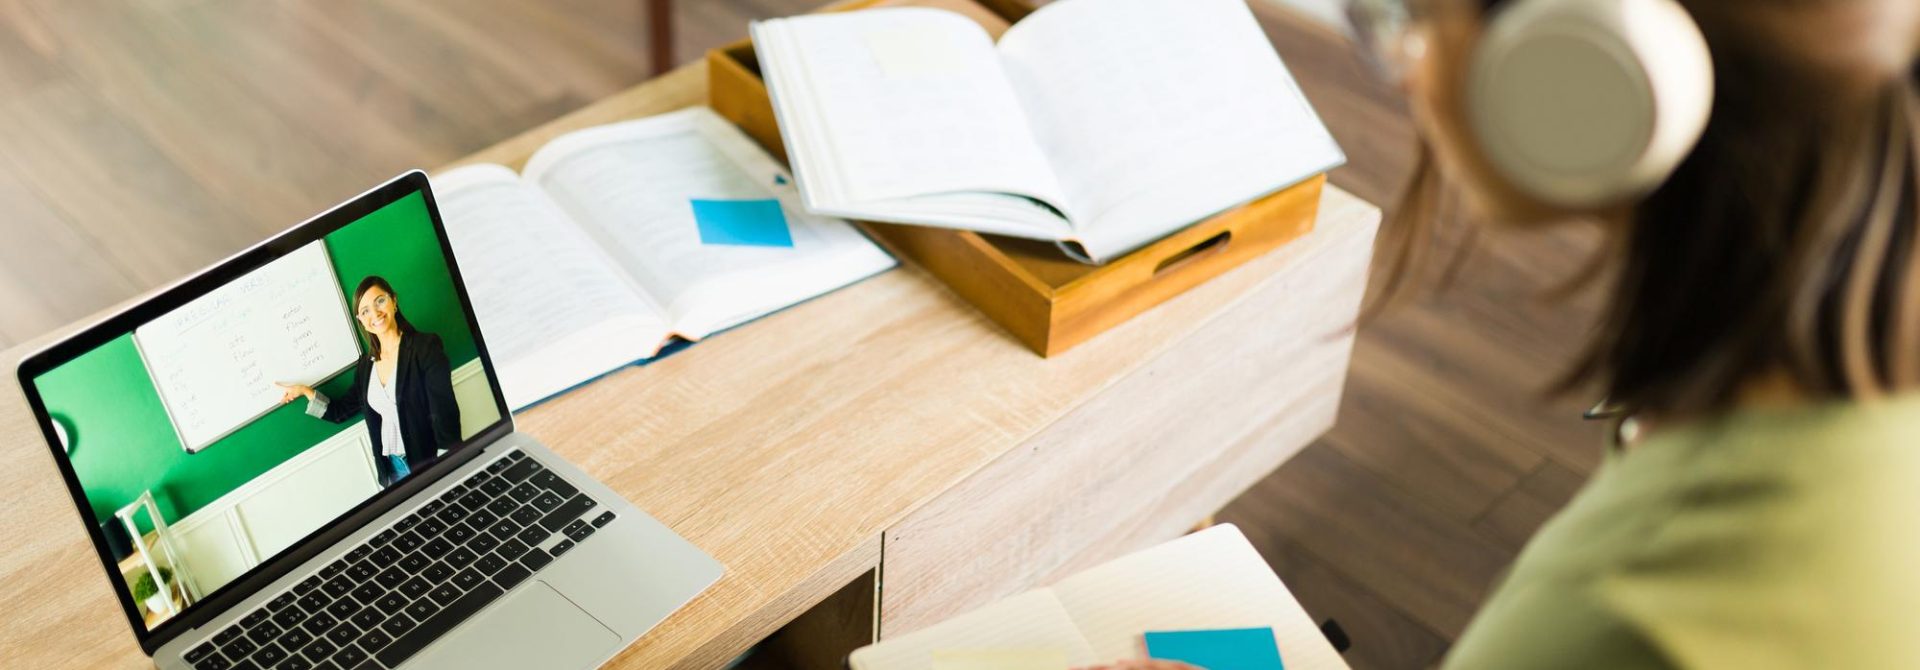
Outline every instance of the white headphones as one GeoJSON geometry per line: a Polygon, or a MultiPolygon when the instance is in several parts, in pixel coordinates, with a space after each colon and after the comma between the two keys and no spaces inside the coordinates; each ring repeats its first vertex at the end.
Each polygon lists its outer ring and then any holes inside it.
{"type": "Polygon", "coordinates": [[[1650,192],[1671,175],[1701,136],[1713,104],[1713,69],[1706,42],[1688,13],[1673,0],[1519,0],[1492,20],[1475,53],[1468,80],[1467,111],[1472,128],[1497,171],[1526,193],[1556,205],[1578,208],[1597,206],[1650,192]]]}

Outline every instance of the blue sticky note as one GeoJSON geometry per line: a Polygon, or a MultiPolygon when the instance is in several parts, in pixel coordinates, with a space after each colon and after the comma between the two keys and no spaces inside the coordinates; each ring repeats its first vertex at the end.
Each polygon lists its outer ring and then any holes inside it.
{"type": "Polygon", "coordinates": [[[702,244],[780,247],[793,247],[792,237],[780,203],[777,199],[741,200],[714,200],[692,199],[691,204],[702,244]]]}
{"type": "Polygon", "coordinates": [[[1270,628],[1231,629],[1160,632],[1147,632],[1144,636],[1149,658],[1184,662],[1208,670],[1284,670],[1273,632],[1270,628]]]}

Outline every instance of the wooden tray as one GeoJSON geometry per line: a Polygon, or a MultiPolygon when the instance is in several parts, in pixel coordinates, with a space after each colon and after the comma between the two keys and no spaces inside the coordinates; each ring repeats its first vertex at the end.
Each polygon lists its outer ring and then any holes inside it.
{"type": "MultiPolygon", "coordinates": [[[[1055,356],[1209,279],[1312,231],[1326,175],[1321,174],[1252,202],[1211,217],[1098,267],[1071,261],[1048,242],[938,228],[865,222],[860,225],[893,253],[920,266],[1040,355],[1055,356]]],[[[742,41],[708,52],[710,106],[742,129],[779,160],[788,160],[751,41],[742,41]]],[[[994,37],[1033,8],[1016,0],[854,0],[833,5],[824,11],[842,11],[894,5],[933,6],[959,11],[979,21],[994,37]]]]}

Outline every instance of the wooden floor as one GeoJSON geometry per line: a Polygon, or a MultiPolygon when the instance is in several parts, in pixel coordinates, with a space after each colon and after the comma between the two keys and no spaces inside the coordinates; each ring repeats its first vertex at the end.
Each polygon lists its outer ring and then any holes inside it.
{"type": "MultiPolygon", "coordinates": [[[[636,0],[0,0],[0,345],[16,343],[170,281],[407,168],[439,165],[645,78],[646,30],[636,0]]],[[[1356,641],[1349,657],[1356,668],[1419,668],[1434,663],[1469,619],[1486,590],[1536,527],[1566,501],[1598,461],[1598,432],[1576,418],[1586,398],[1543,400],[1539,392],[1569,360],[1596,310],[1592,294],[1553,304],[1538,296],[1595,246],[1592,235],[1560,231],[1482,240],[1450,291],[1409,302],[1362,330],[1338,428],[1220,514],[1245,528],[1314,615],[1338,619],[1356,641]]],[[[1333,181],[1374,203],[1389,203],[1411,165],[1414,145],[1404,110],[1335,33],[1254,0],[1277,46],[1351,158],[1333,181]]],[[[680,58],[745,34],[745,20],[804,11],[815,0],[707,0],[679,3],[680,58]]]]}

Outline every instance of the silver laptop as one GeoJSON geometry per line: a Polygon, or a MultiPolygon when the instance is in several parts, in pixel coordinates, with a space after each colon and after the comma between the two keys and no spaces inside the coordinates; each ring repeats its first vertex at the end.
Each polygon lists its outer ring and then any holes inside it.
{"type": "Polygon", "coordinates": [[[602,664],[716,581],[724,570],[715,560],[530,437],[516,432],[425,173],[415,170],[287,231],[21,362],[18,376],[127,621],[143,649],[160,668],[574,668],[602,664]]]}

